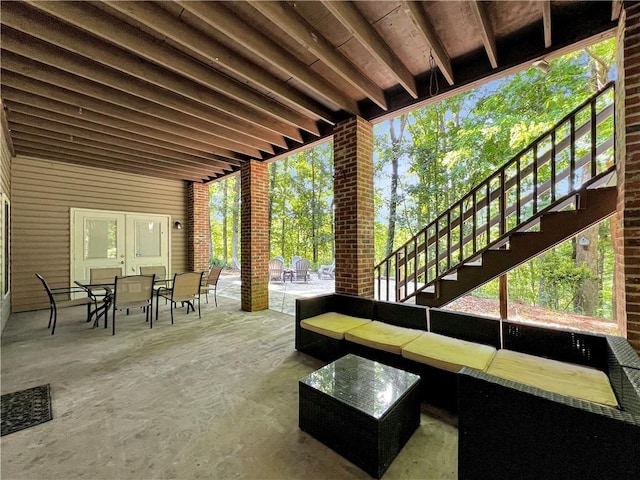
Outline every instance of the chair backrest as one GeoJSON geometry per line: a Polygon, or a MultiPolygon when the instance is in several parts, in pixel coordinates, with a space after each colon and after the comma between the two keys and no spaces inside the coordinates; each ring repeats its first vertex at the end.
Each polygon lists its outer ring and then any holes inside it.
{"type": "Polygon", "coordinates": [[[278,256],[274,257],[274,260],[279,260],[283,265],[284,263],[284,257],[282,256],[278,256]]]}
{"type": "Polygon", "coordinates": [[[291,265],[294,270],[295,270],[297,262],[303,257],[297,256],[293,256],[292,259],[291,265]]]}
{"type": "Polygon", "coordinates": [[[165,266],[140,266],[140,275],[155,275],[155,278],[165,280],[167,275],[165,266]]]}
{"type": "Polygon", "coordinates": [[[143,304],[150,303],[152,298],[155,275],[135,275],[123,277],[119,276],[115,277],[114,297],[114,308],[118,309],[120,305],[125,305],[135,303],[143,304]]]}
{"type": "Polygon", "coordinates": [[[36,277],[40,280],[48,296],[51,303],[55,303],[55,300],[52,292],[50,288],[45,280],[40,274],[36,273],[36,277]]]}
{"type": "Polygon", "coordinates": [[[116,276],[122,276],[122,267],[110,267],[108,268],[90,268],[90,284],[114,284],[116,276]]]}
{"type": "Polygon", "coordinates": [[[207,280],[206,285],[213,285],[213,286],[217,285],[218,280],[220,276],[222,270],[222,266],[214,266],[210,269],[207,280]]]}
{"type": "Polygon", "coordinates": [[[279,279],[282,277],[284,262],[277,258],[275,258],[269,261],[269,271],[271,279],[279,279]]]}
{"type": "Polygon", "coordinates": [[[298,277],[301,275],[306,275],[309,269],[310,265],[310,261],[306,259],[299,259],[295,265],[296,275],[298,277]]]}
{"type": "Polygon", "coordinates": [[[203,272],[187,272],[174,275],[172,291],[172,301],[179,301],[182,299],[191,299],[195,296],[199,296],[200,293],[201,283],[203,272]]]}

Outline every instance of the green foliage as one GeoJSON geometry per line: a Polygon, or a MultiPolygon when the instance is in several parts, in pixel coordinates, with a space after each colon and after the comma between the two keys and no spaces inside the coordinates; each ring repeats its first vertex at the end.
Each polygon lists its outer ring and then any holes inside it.
{"type": "Polygon", "coordinates": [[[538,267],[541,282],[539,303],[542,306],[561,311],[573,312],[572,306],[579,289],[585,280],[592,277],[592,272],[583,265],[576,265],[571,256],[572,246],[570,242],[565,242],[558,247],[552,249],[542,256],[542,259],[538,267]]]}

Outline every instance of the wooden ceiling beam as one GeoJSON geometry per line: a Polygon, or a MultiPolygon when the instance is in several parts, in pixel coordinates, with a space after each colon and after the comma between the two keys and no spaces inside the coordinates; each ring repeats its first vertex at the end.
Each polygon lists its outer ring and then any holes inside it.
{"type": "MultiPolygon", "coordinates": [[[[36,44],[43,52],[39,54],[25,55],[45,63],[127,92],[147,100],[161,104],[188,115],[216,124],[228,131],[227,136],[232,136],[234,132],[261,140],[270,138],[274,144],[283,143],[282,135],[291,135],[296,139],[301,138],[298,129],[236,102],[237,111],[252,119],[248,120],[217,109],[220,103],[228,100],[225,96],[209,90],[192,81],[166,71],[160,67],[143,61],[111,45],[103,45],[95,38],[64,26],[54,21],[47,22],[43,15],[36,13],[28,17],[3,7],[2,24],[16,30],[3,29],[3,38],[10,34],[10,40],[16,39],[20,42],[36,44]],[[126,78],[117,71],[127,73],[126,78]],[[72,51],[78,55],[71,55],[68,51],[72,51]],[[83,62],[82,57],[90,61],[83,62]]],[[[26,51],[27,45],[20,49],[26,51]]]]}
{"type": "Polygon", "coordinates": [[[72,127],[54,122],[48,122],[45,128],[36,127],[26,124],[12,122],[12,134],[18,133],[61,141],[71,141],[81,145],[105,149],[112,149],[119,153],[143,157],[151,160],[156,159],[163,160],[178,166],[182,166],[212,170],[222,174],[225,170],[232,171],[231,166],[222,167],[215,163],[211,163],[204,160],[161,150],[155,150],[146,145],[128,141],[122,141],[110,136],[89,130],[72,127]]]}
{"type": "Polygon", "coordinates": [[[40,108],[72,117],[78,117],[81,111],[83,121],[96,124],[96,128],[105,128],[105,133],[125,139],[134,140],[159,147],[209,159],[214,159],[218,156],[226,162],[239,165],[243,162],[235,158],[230,150],[224,150],[207,142],[211,140],[201,132],[184,127],[116,105],[99,100],[2,69],[2,95],[19,103],[40,108]]]}
{"type": "Polygon", "coordinates": [[[335,113],[296,89],[290,86],[264,69],[252,63],[221,43],[178,20],[172,15],[149,2],[134,2],[106,1],[110,7],[149,27],[171,39],[185,48],[204,57],[216,65],[220,65],[230,70],[236,74],[276,95],[278,99],[286,104],[291,108],[315,120],[321,120],[331,124],[336,124],[335,113]]]}
{"type": "MultiPolygon", "coordinates": [[[[17,155],[23,155],[48,160],[52,160],[61,162],[107,170],[120,171],[145,176],[163,178],[172,180],[176,180],[176,174],[162,168],[154,169],[152,168],[143,170],[139,167],[120,162],[115,161],[108,157],[95,155],[90,158],[78,152],[58,148],[52,151],[41,145],[32,145],[28,143],[17,142],[19,146],[17,150],[17,155]]],[[[208,181],[210,179],[205,179],[192,174],[185,169],[178,178],[189,181],[198,182],[208,181]]]]}
{"type": "Polygon", "coordinates": [[[612,3],[612,11],[611,20],[613,21],[618,20],[621,12],[623,1],[624,0],[613,0],[612,3]]]}
{"type": "MultiPolygon", "coordinates": [[[[39,108],[20,104],[11,104],[11,110],[10,120],[19,123],[47,129],[54,129],[58,131],[72,133],[74,128],[78,128],[92,131],[96,133],[103,133],[118,138],[124,134],[116,129],[92,122],[84,118],[80,119],[39,108]],[[52,121],[56,124],[55,128],[51,126],[52,121]]],[[[227,165],[232,165],[225,159],[210,160],[212,165],[224,168],[227,165]]]]}
{"type": "Polygon", "coordinates": [[[337,2],[326,0],[322,0],[322,3],[342,25],[350,31],[358,42],[378,61],[387,68],[403,87],[414,99],[418,97],[416,82],[412,74],[391,49],[384,40],[362,15],[352,2],[337,2]]]}
{"type": "MultiPolygon", "coordinates": [[[[242,135],[225,128],[191,116],[164,106],[159,102],[150,102],[123,90],[128,87],[130,91],[137,90],[145,90],[144,86],[137,84],[135,80],[118,76],[121,89],[115,89],[106,84],[100,84],[95,81],[104,80],[99,71],[94,71],[88,64],[82,64],[75,58],[71,64],[64,61],[65,55],[59,52],[56,57],[49,56],[53,53],[43,46],[34,46],[27,43],[12,39],[9,35],[3,34],[1,47],[9,49],[2,52],[2,66],[11,71],[100,99],[109,103],[114,103],[126,108],[138,110],[168,123],[187,126],[202,133],[198,139],[211,145],[242,153],[246,155],[259,156],[258,148],[253,146],[253,142],[257,142],[267,150],[270,144],[252,138],[252,143],[247,145],[239,141],[229,140],[227,136],[234,138],[242,138],[242,135]],[[60,68],[38,63],[39,60],[57,64],[60,68]],[[77,67],[76,72],[66,73],[64,67],[77,67]],[[25,58],[34,57],[36,61],[25,58]],[[33,54],[34,50],[42,53],[33,54]],[[86,79],[88,75],[93,78],[86,79]]],[[[153,96],[152,87],[145,88],[149,96],[153,96]]],[[[164,92],[157,91],[158,96],[163,96],[164,92]]]]}
{"type": "MultiPolygon", "coordinates": [[[[476,0],[469,1],[469,3],[478,27],[480,31],[481,38],[491,65],[494,69],[498,68],[497,50],[493,28],[489,17],[486,11],[485,5],[481,2],[476,0]]],[[[545,31],[545,39],[546,37],[546,29],[545,31]]]]}
{"type": "MultiPolygon", "coordinates": [[[[164,69],[169,69],[179,76],[187,78],[222,94],[216,97],[215,107],[248,122],[260,123],[264,128],[271,128],[269,122],[265,123],[260,120],[264,117],[268,118],[272,124],[284,123],[294,128],[301,128],[315,135],[320,135],[316,122],[253,90],[232,79],[206,67],[192,58],[175,49],[171,48],[140,32],[140,30],[130,26],[82,2],[46,2],[29,2],[32,6],[86,31],[111,44],[115,44],[123,49],[162,67],[167,81],[171,79],[164,69]],[[254,112],[253,117],[247,112],[254,112]]],[[[154,79],[160,83],[163,78],[154,79]]]]}
{"type": "Polygon", "coordinates": [[[430,49],[437,66],[444,77],[450,85],[454,85],[455,82],[450,58],[440,40],[435,29],[428,18],[422,5],[414,1],[410,0],[401,2],[404,7],[404,11],[413,22],[424,37],[430,49]]]}
{"type": "Polygon", "coordinates": [[[552,33],[551,4],[550,0],[543,0],[540,4],[542,11],[543,22],[544,36],[544,40],[545,48],[550,48],[552,45],[552,33]]]}
{"type": "Polygon", "coordinates": [[[249,1],[249,3],[274,23],[283,26],[287,34],[291,36],[299,43],[316,56],[342,78],[385,111],[388,109],[383,90],[376,85],[370,78],[366,76],[343,55],[317,30],[296,12],[295,8],[284,2],[249,1]]]}
{"type": "Polygon", "coordinates": [[[314,73],[307,65],[296,58],[288,51],[271,39],[243,21],[225,7],[223,2],[215,2],[177,1],[183,8],[200,19],[250,50],[261,58],[267,61],[287,74],[293,77],[330,103],[354,115],[360,114],[357,103],[323,78],[314,73]]]}
{"type": "Polygon", "coordinates": [[[132,154],[120,151],[109,146],[104,146],[88,145],[86,141],[74,138],[59,139],[47,137],[46,138],[31,134],[22,132],[13,128],[12,124],[13,137],[24,145],[38,146],[38,148],[61,149],[78,152],[89,157],[97,155],[123,161],[130,165],[137,166],[141,170],[161,168],[167,171],[172,171],[175,175],[179,175],[185,169],[193,173],[197,173],[200,178],[216,174],[222,173],[222,170],[217,168],[204,168],[200,165],[181,165],[171,161],[167,161],[159,157],[142,157],[136,154],[132,154]]]}

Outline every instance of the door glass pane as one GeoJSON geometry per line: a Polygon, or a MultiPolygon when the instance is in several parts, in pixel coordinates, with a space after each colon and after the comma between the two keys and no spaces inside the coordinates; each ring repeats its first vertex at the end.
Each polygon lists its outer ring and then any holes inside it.
{"type": "Polygon", "coordinates": [[[152,221],[143,221],[137,220],[134,222],[135,226],[135,255],[137,258],[146,257],[157,257],[161,255],[161,223],[152,221]]]}
{"type": "Polygon", "coordinates": [[[85,223],[84,242],[84,249],[85,259],[117,259],[117,224],[115,219],[86,219],[85,223]]]}

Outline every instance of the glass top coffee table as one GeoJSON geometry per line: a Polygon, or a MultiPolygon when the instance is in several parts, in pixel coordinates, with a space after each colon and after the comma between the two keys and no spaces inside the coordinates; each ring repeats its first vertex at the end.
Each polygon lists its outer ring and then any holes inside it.
{"type": "Polygon", "coordinates": [[[349,354],[311,373],[299,382],[299,427],[375,477],[379,479],[419,425],[420,415],[419,376],[370,360],[349,354]]]}

